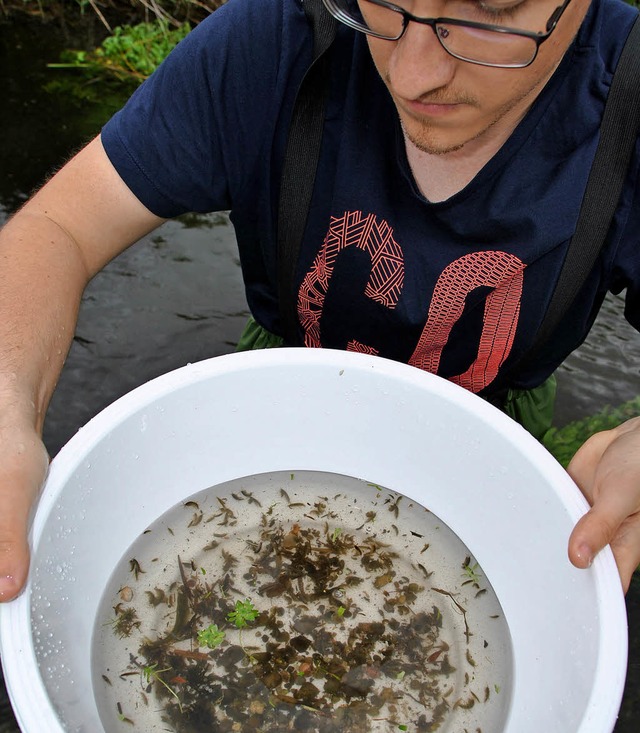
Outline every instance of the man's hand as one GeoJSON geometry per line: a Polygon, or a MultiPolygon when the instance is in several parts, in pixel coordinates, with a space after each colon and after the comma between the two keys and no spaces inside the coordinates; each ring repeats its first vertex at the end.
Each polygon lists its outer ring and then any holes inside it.
{"type": "Polygon", "coordinates": [[[49,461],[46,450],[36,431],[29,428],[22,429],[14,426],[0,428],[0,602],[10,601],[18,594],[26,582],[29,566],[29,553],[27,541],[27,533],[30,514],[45,478],[49,461]]]}
{"type": "Polygon", "coordinates": [[[569,558],[574,565],[580,568],[588,567],[597,553],[609,543],[614,554],[625,593],[628,589],[634,571],[640,563],[640,418],[633,418],[614,429],[597,433],[587,440],[576,453],[568,467],[568,471],[591,505],[590,511],[581,518],[574,529],[569,540],[569,558]]]}

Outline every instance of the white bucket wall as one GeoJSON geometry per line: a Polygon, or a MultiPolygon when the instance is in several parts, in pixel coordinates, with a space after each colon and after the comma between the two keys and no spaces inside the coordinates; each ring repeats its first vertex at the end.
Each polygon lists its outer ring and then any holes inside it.
{"type": "Polygon", "coordinates": [[[145,384],[104,410],[77,434],[54,460],[34,522],[32,574],[26,593],[0,611],[0,647],[8,690],[23,733],[98,733],[103,731],[93,698],[90,661],[92,628],[100,596],[116,562],[146,527],[177,502],[209,486],[240,477],[272,471],[323,470],[369,480],[406,495],[429,508],[451,527],[475,555],[497,594],[509,623],[514,651],[513,703],[504,733],[610,733],[614,726],[626,675],[627,634],[624,601],[611,551],[602,552],[588,571],[573,569],[567,558],[567,539],[587,504],[562,468],[527,432],[497,410],[461,388],[420,370],[376,357],[331,350],[279,349],[224,356],[191,365],[145,384]]]}

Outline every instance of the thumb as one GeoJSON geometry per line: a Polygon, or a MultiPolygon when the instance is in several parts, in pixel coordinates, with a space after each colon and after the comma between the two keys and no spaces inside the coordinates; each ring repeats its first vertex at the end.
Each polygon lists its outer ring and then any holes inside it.
{"type": "Polygon", "coordinates": [[[25,584],[29,566],[29,551],[27,537],[30,513],[45,477],[49,459],[43,444],[35,432],[28,437],[17,434],[8,446],[7,441],[2,441],[0,452],[0,602],[10,601],[16,597],[25,584]]]}
{"type": "Polygon", "coordinates": [[[568,467],[568,471],[592,506],[576,525],[569,540],[569,558],[574,565],[583,568],[589,566],[598,552],[608,544],[613,551],[623,585],[627,589],[634,571],[640,560],[640,418],[634,418],[614,429],[595,434],[578,450],[568,467]]]}
{"type": "Polygon", "coordinates": [[[569,540],[569,559],[577,568],[588,568],[599,551],[609,544],[613,551],[625,593],[628,588],[633,573],[638,563],[638,538],[640,530],[639,518],[633,505],[624,493],[603,493],[598,497],[593,506],[578,522],[574,528],[569,540]]]}
{"type": "Polygon", "coordinates": [[[579,568],[586,568],[590,566],[599,551],[612,542],[624,518],[615,517],[608,513],[601,506],[596,506],[583,515],[574,527],[569,540],[569,558],[574,565],[579,568]]]}
{"type": "Polygon", "coordinates": [[[29,552],[26,540],[26,530],[21,526],[16,525],[10,533],[4,533],[0,526],[0,536],[4,536],[0,543],[0,603],[13,600],[19,593],[26,582],[29,564],[29,552]]]}

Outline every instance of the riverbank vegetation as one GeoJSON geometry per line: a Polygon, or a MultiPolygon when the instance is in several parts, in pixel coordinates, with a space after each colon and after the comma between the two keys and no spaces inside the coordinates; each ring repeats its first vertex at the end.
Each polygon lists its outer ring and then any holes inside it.
{"type": "MultiPolygon", "coordinates": [[[[124,84],[139,83],[149,76],[172,49],[196,24],[227,1],[225,0],[0,0],[0,20],[19,14],[40,17],[43,21],[59,24],[69,38],[70,48],[62,54],[60,61],[52,66],[59,68],[71,68],[81,71],[85,78],[97,79],[107,76],[114,76],[124,84]]],[[[640,7],[640,0],[625,0],[630,4],[640,7]]]]}
{"type": "Polygon", "coordinates": [[[58,61],[50,64],[50,68],[66,68],[75,70],[77,80],[81,83],[88,80],[115,79],[123,84],[127,91],[150,75],[171,50],[195,25],[225,2],[225,0],[0,0],[0,21],[9,21],[27,17],[55,26],[64,34],[67,47],[58,61]]]}
{"type": "Polygon", "coordinates": [[[611,429],[631,418],[640,415],[640,395],[616,407],[606,406],[597,414],[570,423],[560,428],[554,427],[547,432],[543,441],[544,445],[562,465],[566,467],[578,448],[594,433],[611,429]]]}
{"type": "Polygon", "coordinates": [[[161,17],[152,21],[138,23],[132,26],[116,26],[97,48],[88,51],[82,50],[66,50],[61,55],[60,62],[48,64],[50,68],[67,68],[79,70],[92,79],[97,79],[105,75],[113,76],[123,83],[132,82],[139,83],[149,76],[174,47],[191,31],[191,25],[187,21],[174,27],[168,19],[161,17]]]}
{"type": "Polygon", "coordinates": [[[104,27],[107,33],[111,33],[116,26],[147,22],[157,19],[163,19],[177,26],[187,22],[195,25],[219,6],[224,4],[225,0],[0,0],[0,19],[7,19],[20,15],[28,15],[49,22],[54,22],[72,26],[82,24],[83,20],[97,19],[104,27]]]}

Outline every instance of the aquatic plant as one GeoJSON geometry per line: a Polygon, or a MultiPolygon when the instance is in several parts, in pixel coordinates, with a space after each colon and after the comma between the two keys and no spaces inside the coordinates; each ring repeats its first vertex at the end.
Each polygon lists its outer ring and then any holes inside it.
{"type": "Polygon", "coordinates": [[[227,619],[235,625],[238,629],[242,629],[246,627],[258,617],[259,611],[254,606],[250,599],[246,599],[245,601],[237,601],[234,610],[227,615],[227,619]]]}
{"type": "Polygon", "coordinates": [[[219,630],[217,624],[210,624],[207,628],[198,632],[198,643],[201,647],[205,646],[211,649],[215,649],[221,644],[225,637],[224,631],[219,630]]]}
{"type": "MultiPolygon", "coordinates": [[[[165,729],[183,733],[205,730],[233,731],[238,724],[255,731],[304,730],[313,733],[343,733],[370,729],[381,721],[391,730],[436,731],[451,714],[485,703],[496,694],[488,684],[473,691],[476,665],[470,646],[480,629],[472,629],[468,607],[483,579],[478,566],[469,554],[464,558],[457,587],[438,587],[418,581],[433,574],[417,558],[430,548],[422,532],[405,531],[415,545],[413,562],[399,554],[400,547],[381,541],[378,531],[398,538],[404,498],[376,485],[372,504],[377,512],[361,506],[353,522],[334,512],[339,495],[298,502],[282,487],[279,499],[264,507],[258,497],[244,488],[227,496],[216,495],[204,502],[189,501],[183,504],[184,521],[175,516],[162,530],[173,537],[182,523],[192,539],[197,531],[201,542],[189,544],[193,559],[177,556],[177,564],[164,560],[161,572],[149,579],[155,556],[130,552],[122,563],[128,582],[135,574],[135,598],[153,610],[151,620],[127,646],[129,663],[118,673],[121,681],[138,674],[148,683],[141,694],[153,693],[165,729]],[[245,538],[236,552],[227,551],[224,543],[239,533],[245,538]],[[254,512],[250,534],[243,534],[249,504],[254,512]],[[456,630],[447,626],[455,616],[456,630]]],[[[140,724],[131,712],[127,719],[140,724]]]]}

